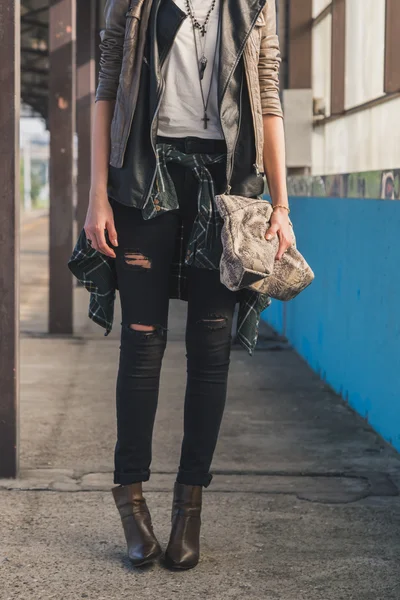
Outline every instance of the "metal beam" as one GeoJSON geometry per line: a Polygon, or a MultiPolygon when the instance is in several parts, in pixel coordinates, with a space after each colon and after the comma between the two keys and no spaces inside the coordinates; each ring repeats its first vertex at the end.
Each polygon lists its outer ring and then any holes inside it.
{"type": "Polygon", "coordinates": [[[20,49],[23,54],[29,54],[38,56],[44,58],[49,56],[49,52],[46,50],[37,49],[28,47],[24,47],[20,49]]]}
{"type": "Polygon", "coordinates": [[[33,28],[37,27],[42,28],[48,29],[48,23],[33,19],[24,16],[22,17],[21,18],[21,24],[28,25],[33,28]]]}
{"type": "Polygon", "coordinates": [[[23,13],[23,17],[30,17],[35,16],[44,12],[48,11],[48,7],[47,5],[36,9],[29,9],[27,12],[23,13]]]}
{"type": "Polygon", "coordinates": [[[289,27],[288,60],[288,77],[290,89],[311,89],[312,83],[312,0],[290,0],[288,17],[289,27]]]}
{"type": "Polygon", "coordinates": [[[400,63],[399,59],[400,51],[399,26],[400,18],[400,9],[399,0],[386,0],[386,16],[385,39],[385,60],[384,91],[387,93],[392,93],[400,91],[400,63]]]}
{"type": "Polygon", "coordinates": [[[0,288],[1,292],[0,305],[0,477],[14,477],[18,476],[19,460],[19,431],[18,427],[19,405],[19,204],[19,123],[20,101],[20,6],[19,0],[0,0],[0,60],[1,82],[0,105],[0,202],[1,209],[0,228],[0,288]]]}
{"type": "Polygon", "coordinates": [[[346,41],[346,0],[333,0],[332,5],[332,34],[331,57],[331,115],[341,114],[345,109],[345,69],[346,55],[345,51],[346,41]]]}
{"type": "Polygon", "coordinates": [[[92,125],[96,79],[95,58],[96,53],[95,44],[97,29],[97,13],[95,0],[87,0],[83,3],[79,2],[77,8],[77,119],[78,153],[77,194],[77,208],[76,215],[78,231],[82,229],[86,215],[90,188],[91,168],[91,141],[92,125]]]}
{"type": "Polygon", "coordinates": [[[39,68],[32,66],[27,65],[23,65],[21,68],[21,72],[26,73],[30,73],[40,75],[47,77],[49,73],[48,69],[43,68],[39,68]]]}
{"type": "Polygon", "coordinates": [[[320,13],[316,15],[313,19],[313,27],[314,27],[321,23],[326,17],[332,13],[332,2],[331,2],[323,9],[322,9],[320,13]]]}
{"type": "Polygon", "coordinates": [[[49,262],[50,270],[49,299],[49,332],[53,334],[71,334],[73,330],[73,310],[72,275],[66,266],[72,251],[73,231],[74,173],[74,143],[76,104],[76,0],[50,0],[49,17],[49,45],[50,55],[49,100],[50,154],[50,239],[49,262]]]}

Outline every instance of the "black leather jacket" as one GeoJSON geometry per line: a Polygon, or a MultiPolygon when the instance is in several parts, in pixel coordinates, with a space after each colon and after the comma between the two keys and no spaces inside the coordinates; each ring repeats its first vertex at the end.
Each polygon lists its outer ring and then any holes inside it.
{"type": "MultiPolygon", "coordinates": [[[[221,0],[222,28],[218,89],[221,124],[227,145],[226,190],[235,194],[253,196],[262,193],[264,184],[260,155],[260,127],[255,120],[254,100],[249,86],[249,81],[260,85],[261,97],[260,110],[255,112],[282,115],[278,91],[279,51],[274,20],[275,16],[274,0],[257,0],[221,0]],[[246,72],[243,55],[247,43],[256,25],[260,25],[259,48],[255,50],[254,64],[260,55],[262,76],[251,79],[246,72]]],[[[171,0],[134,0],[128,13],[124,36],[124,54],[131,53],[133,62],[141,55],[140,78],[136,76],[131,97],[136,109],[130,118],[127,106],[122,119],[114,119],[112,135],[116,147],[112,148],[109,175],[109,194],[118,201],[140,208],[150,193],[154,182],[156,161],[155,150],[158,111],[164,88],[160,67],[167,56],[180,25],[187,15],[171,0]],[[147,24],[145,37],[140,36],[139,29],[147,24]]],[[[104,94],[104,71],[108,65],[103,65],[103,72],[96,99],[108,99],[108,92],[104,94]]],[[[124,80],[129,70],[132,74],[133,63],[123,64],[119,80],[124,80]]],[[[122,113],[124,108],[117,90],[116,110],[122,113]]],[[[108,5],[118,3],[126,0],[109,0],[108,5]]],[[[106,44],[109,51],[110,38],[106,44]]]]}

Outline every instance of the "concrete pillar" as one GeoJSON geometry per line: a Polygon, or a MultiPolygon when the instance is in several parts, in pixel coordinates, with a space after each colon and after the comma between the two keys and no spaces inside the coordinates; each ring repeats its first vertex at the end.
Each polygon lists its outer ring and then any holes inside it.
{"type": "Polygon", "coordinates": [[[77,121],[78,155],[77,192],[77,208],[76,215],[78,231],[83,227],[87,210],[90,187],[91,167],[91,143],[92,123],[96,82],[95,45],[97,31],[96,6],[95,0],[86,0],[77,4],[77,121]]]}
{"type": "Polygon", "coordinates": [[[331,115],[342,114],[345,109],[345,74],[346,52],[346,0],[333,0],[332,5],[332,32],[331,77],[331,115]]]}
{"type": "Polygon", "coordinates": [[[19,208],[20,200],[19,193],[20,171],[19,146],[20,76],[20,4],[18,0],[0,0],[0,65],[1,79],[0,102],[0,201],[1,210],[0,219],[0,288],[1,292],[0,305],[0,477],[16,477],[18,473],[19,435],[18,425],[19,397],[19,208]]]}
{"type": "Polygon", "coordinates": [[[49,332],[55,334],[73,334],[73,297],[72,274],[66,266],[72,251],[73,237],[73,210],[75,189],[74,180],[74,144],[76,105],[76,0],[50,0],[49,15],[49,61],[50,65],[49,82],[50,171],[50,238],[49,265],[50,269],[49,332]]]}
{"type": "Polygon", "coordinates": [[[287,69],[285,75],[286,88],[283,94],[283,104],[285,116],[285,132],[287,153],[286,162],[289,175],[308,175],[312,164],[312,137],[313,115],[312,70],[312,0],[288,0],[284,5],[284,10],[280,11],[285,15],[287,36],[283,45],[287,61],[287,69]]]}
{"type": "Polygon", "coordinates": [[[31,187],[31,142],[29,138],[24,139],[23,154],[24,176],[24,210],[29,212],[32,208],[31,187]]]}
{"type": "Polygon", "coordinates": [[[287,17],[288,21],[288,87],[291,89],[310,89],[312,86],[312,0],[289,0],[288,11],[287,17]]]}
{"type": "Polygon", "coordinates": [[[400,51],[399,25],[400,21],[400,5],[399,0],[386,0],[386,16],[385,39],[385,68],[384,91],[387,93],[396,93],[400,91],[400,63],[399,59],[400,51]]]}

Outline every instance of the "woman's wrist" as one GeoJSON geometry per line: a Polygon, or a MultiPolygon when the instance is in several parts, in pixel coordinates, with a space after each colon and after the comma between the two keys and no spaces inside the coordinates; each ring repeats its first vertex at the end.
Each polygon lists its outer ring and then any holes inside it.
{"type": "Polygon", "coordinates": [[[107,183],[106,181],[104,182],[93,182],[91,183],[90,192],[91,194],[95,194],[99,193],[100,194],[106,191],[107,191],[107,183]]]}
{"type": "Polygon", "coordinates": [[[107,189],[107,185],[92,185],[90,189],[90,200],[93,201],[101,201],[108,197],[107,189]]]}
{"type": "Polygon", "coordinates": [[[288,214],[290,213],[290,209],[287,203],[275,203],[277,204],[272,204],[273,211],[282,212],[288,214]]]}

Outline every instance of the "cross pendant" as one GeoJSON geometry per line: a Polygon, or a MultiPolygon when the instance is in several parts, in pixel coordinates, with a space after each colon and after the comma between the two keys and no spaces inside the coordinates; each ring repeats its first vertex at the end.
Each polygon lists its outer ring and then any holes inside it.
{"type": "Polygon", "coordinates": [[[207,129],[208,128],[208,124],[207,124],[210,119],[209,119],[206,111],[205,110],[204,117],[202,119],[204,123],[204,129],[207,129]]]}

